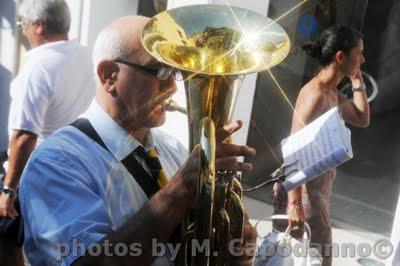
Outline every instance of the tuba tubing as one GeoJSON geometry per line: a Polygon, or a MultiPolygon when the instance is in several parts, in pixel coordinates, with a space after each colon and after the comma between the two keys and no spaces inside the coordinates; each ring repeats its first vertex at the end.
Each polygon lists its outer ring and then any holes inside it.
{"type": "Polygon", "coordinates": [[[206,252],[197,254],[192,257],[192,265],[209,265],[210,263],[211,242],[212,236],[213,206],[213,202],[215,186],[215,152],[216,148],[215,139],[215,128],[213,120],[208,117],[204,117],[200,123],[200,167],[198,181],[198,199],[195,211],[194,232],[194,240],[196,240],[201,247],[204,243],[206,246],[206,252]]]}
{"type": "Polygon", "coordinates": [[[290,52],[290,39],[284,29],[271,19],[245,9],[220,5],[195,5],[180,7],[159,13],[149,21],[143,29],[141,41],[147,52],[162,63],[170,66],[181,72],[186,91],[187,109],[180,107],[169,99],[164,105],[165,111],[176,111],[187,114],[189,126],[189,149],[193,150],[200,143],[200,162],[198,178],[196,207],[189,210],[182,221],[182,243],[184,248],[180,252],[177,265],[207,266],[212,265],[222,266],[227,264],[225,256],[229,242],[236,238],[242,238],[244,208],[241,199],[242,189],[239,181],[230,171],[215,171],[215,132],[231,121],[238,91],[246,74],[264,71],[282,62],[290,52]],[[203,247],[204,241],[208,241],[204,249],[193,254],[193,240],[197,241],[196,245],[203,247]],[[240,24],[235,18],[240,19],[240,24]]]}

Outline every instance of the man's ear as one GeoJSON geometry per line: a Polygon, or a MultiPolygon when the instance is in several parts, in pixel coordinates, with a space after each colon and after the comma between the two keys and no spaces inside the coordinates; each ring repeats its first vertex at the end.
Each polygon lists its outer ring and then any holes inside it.
{"type": "Polygon", "coordinates": [[[116,83],[120,69],[117,64],[112,61],[108,60],[103,60],[98,64],[97,69],[97,74],[102,86],[107,92],[112,94],[116,93],[115,83],[116,83]]]}
{"type": "Polygon", "coordinates": [[[340,65],[343,64],[344,59],[345,55],[343,51],[338,51],[335,56],[335,58],[336,62],[340,64],[340,65]]]}
{"type": "Polygon", "coordinates": [[[47,34],[47,30],[45,25],[44,25],[43,21],[39,20],[38,20],[34,22],[33,23],[34,27],[35,25],[35,30],[36,34],[41,35],[43,36],[47,34]]]}

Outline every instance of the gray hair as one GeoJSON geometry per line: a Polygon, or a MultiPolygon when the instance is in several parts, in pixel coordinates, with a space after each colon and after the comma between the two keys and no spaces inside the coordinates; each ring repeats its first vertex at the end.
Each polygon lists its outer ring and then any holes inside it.
{"type": "Polygon", "coordinates": [[[24,0],[19,7],[18,13],[21,16],[32,22],[40,20],[45,26],[49,34],[63,34],[68,33],[70,27],[71,21],[71,17],[69,8],[65,0],[24,0]]]}
{"type": "Polygon", "coordinates": [[[116,29],[110,27],[101,31],[98,36],[95,43],[93,50],[93,64],[96,70],[99,63],[104,60],[114,60],[120,58],[122,59],[130,57],[135,52],[133,48],[129,46],[127,42],[124,38],[122,33],[116,29]]]}

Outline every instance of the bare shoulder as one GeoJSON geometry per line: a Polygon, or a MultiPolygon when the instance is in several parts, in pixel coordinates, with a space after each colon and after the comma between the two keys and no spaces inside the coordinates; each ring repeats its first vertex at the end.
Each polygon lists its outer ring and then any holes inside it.
{"type": "Polygon", "coordinates": [[[317,82],[313,80],[309,82],[300,90],[300,92],[297,101],[298,102],[307,103],[307,105],[314,105],[323,101],[324,96],[321,85],[317,82]]]}
{"type": "Polygon", "coordinates": [[[295,111],[296,115],[293,120],[292,127],[292,133],[298,130],[305,125],[309,123],[319,116],[323,112],[324,108],[325,97],[323,93],[322,88],[314,79],[304,86],[301,90],[297,99],[296,104],[295,111]]]}

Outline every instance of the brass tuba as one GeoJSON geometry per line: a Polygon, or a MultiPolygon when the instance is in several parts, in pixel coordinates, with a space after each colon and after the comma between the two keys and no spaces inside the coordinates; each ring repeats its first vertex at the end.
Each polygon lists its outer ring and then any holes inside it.
{"type": "Polygon", "coordinates": [[[227,250],[229,240],[242,238],[244,209],[241,199],[242,189],[240,182],[231,171],[215,171],[215,130],[221,128],[230,121],[233,112],[237,94],[245,74],[263,71],[276,65],[285,59],[290,50],[290,40],[285,31],[276,23],[270,19],[245,9],[218,5],[192,5],[165,11],[158,14],[147,23],[142,34],[142,42],[146,50],[156,59],[181,71],[184,82],[187,99],[187,112],[189,124],[190,150],[200,143],[200,166],[198,184],[198,203],[196,209],[189,212],[182,222],[182,243],[185,249],[180,256],[178,265],[224,265],[223,253],[227,250]],[[199,254],[191,254],[193,240],[200,246],[205,244],[210,248],[199,254]]]}

